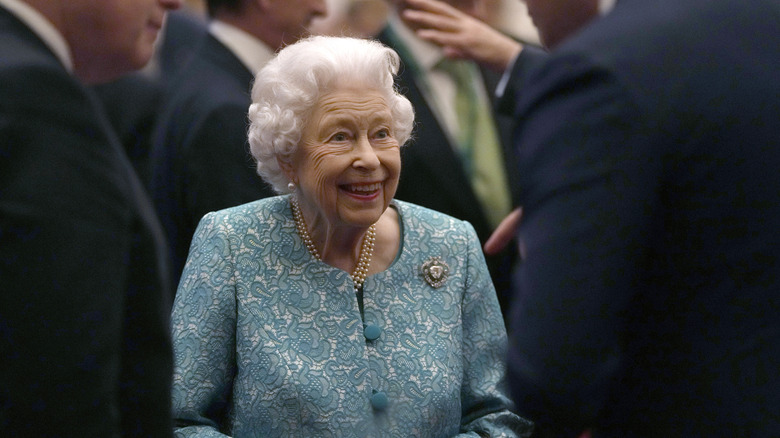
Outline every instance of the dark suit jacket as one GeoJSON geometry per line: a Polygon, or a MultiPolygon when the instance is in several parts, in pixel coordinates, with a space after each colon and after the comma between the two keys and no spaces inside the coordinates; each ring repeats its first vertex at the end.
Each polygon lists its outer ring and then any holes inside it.
{"type": "Polygon", "coordinates": [[[92,87],[103,105],[109,120],[114,130],[119,136],[121,142],[136,171],[142,182],[147,183],[150,175],[149,160],[151,134],[159,108],[163,87],[158,79],[144,73],[136,72],[124,76],[108,83],[100,84],[92,87]]]}
{"type": "Polygon", "coordinates": [[[272,189],[257,175],[247,140],[248,121],[247,114],[251,102],[250,93],[253,75],[230,50],[209,34],[188,64],[178,74],[164,98],[163,108],[155,130],[151,157],[152,169],[151,185],[155,203],[170,241],[176,284],[181,273],[195,228],[204,214],[273,195],[272,189]]]}
{"type": "Polygon", "coordinates": [[[780,48],[780,3],[774,0],[620,0],[613,11],[559,47],[523,94],[517,117],[520,127],[517,145],[524,211],[519,238],[524,251],[511,319],[509,368],[514,394],[521,412],[539,424],[540,431],[573,433],[592,426],[594,437],[780,436],[780,193],[780,82],[777,77],[780,48]]]}
{"type": "Polygon", "coordinates": [[[177,10],[167,13],[164,31],[155,54],[160,79],[165,83],[169,83],[183,66],[187,64],[208,34],[208,26],[205,18],[192,11],[182,10],[177,10]]]}
{"type": "MultiPolygon", "coordinates": [[[[471,185],[463,164],[457,154],[456,147],[452,145],[418,85],[414,69],[409,66],[414,65],[403,50],[397,50],[401,57],[402,65],[397,82],[399,89],[411,102],[415,111],[415,126],[412,139],[401,151],[402,161],[402,170],[396,198],[427,207],[470,222],[474,227],[483,244],[493,231],[471,185]]],[[[517,255],[515,245],[509,245],[507,250],[497,256],[487,256],[487,261],[503,310],[507,307],[506,299],[512,267],[517,255]]],[[[502,143],[507,167],[513,160],[509,159],[512,129],[511,117],[496,114],[497,132],[502,143]]],[[[492,96],[500,77],[487,71],[482,71],[488,93],[492,96]]],[[[397,48],[390,30],[385,28],[378,37],[379,41],[391,47],[397,48]]],[[[507,168],[510,190],[518,188],[516,171],[511,171],[507,168]]]]}
{"type": "MultiPolygon", "coordinates": [[[[542,48],[523,42],[524,48],[516,58],[508,70],[503,73],[506,77],[501,79],[505,84],[495,104],[497,112],[507,117],[512,118],[515,114],[524,89],[528,88],[527,83],[533,75],[536,69],[544,65],[549,56],[548,52],[542,48]]],[[[513,191],[515,196],[519,195],[520,189],[513,191]]],[[[515,205],[519,205],[519,199],[512,200],[515,205]]],[[[510,168],[515,168],[515,162],[509,164],[510,168]]],[[[516,175],[516,181],[519,181],[519,175],[516,175]]]]}
{"type": "Polygon", "coordinates": [[[170,436],[170,389],[172,369],[169,334],[169,282],[162,231],[143,189],[95,97],[63,68],[55,56],[31,30],[0,6],[0,358],[0,436],[170,436]]]}

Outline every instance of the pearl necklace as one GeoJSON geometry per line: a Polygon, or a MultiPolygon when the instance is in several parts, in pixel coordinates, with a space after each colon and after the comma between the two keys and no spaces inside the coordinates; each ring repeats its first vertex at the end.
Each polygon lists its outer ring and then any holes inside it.
{"type": "MultiPolygon", "coordinates": [[[[376,236],[376,228],[374,223],[368,229],[363,239],[359,259],[357,265],[351,275],[354,285],[355,292],[360,290],[367,276],[373,253],[376,236]]],[[[320,262],[321,257],[308,232],[303,215],[300,209],[297,199],[293,196],[291,198],[291,206],[297,230],[301,238],[311,255],[320,262]]]]}

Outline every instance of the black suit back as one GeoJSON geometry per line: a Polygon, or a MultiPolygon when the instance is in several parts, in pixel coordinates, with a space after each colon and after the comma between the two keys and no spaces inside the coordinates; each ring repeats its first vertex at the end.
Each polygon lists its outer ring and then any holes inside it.
{"type": "Polygon", "coordinates": [[[94,95],[70,75],[38,37],[5,10],[0,7],[0,352],[0,436],[170,436],[170,382],[172,369],[169,334],[169,275],[163,234],[148,197],[94,95]]]}

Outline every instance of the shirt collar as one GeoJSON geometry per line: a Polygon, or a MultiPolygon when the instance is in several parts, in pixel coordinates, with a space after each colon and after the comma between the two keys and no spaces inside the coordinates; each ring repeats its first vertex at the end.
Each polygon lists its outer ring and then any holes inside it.
{"type": "Polygon", "coordinates": [[[403,44],[418,66],[420,68],[426,71],[431,71],[444,56],[442,49],[435,45],[416,36],[413,31],[406,26],[394,11],[388,18],[388,22],[393,31],[403,44]]]}
{"type": "Polygon", "coordinates": [[[610,12],[613,8],[615,4],[616,0],[599,0],[598,8],[599,12],[601,15],[605,15],[610,12]]]}
{"type": "Polygon", "coordinates": [[[70,49],[67,42],[60,32],[46,17],[33,7],[20,0],[0,0],[0,5],[14,15],[32,30],[50,49],[64,66],[68,72],[73,72],[73,63],[70,49]]]}
{"type": "Polygon", "coordinates": [[[209,32],[218,40],[234,53],[237,58],[255,75],[259,72],[266,63],[272,59],[274,55],[274,51],[259,39],[239,28],[219,20],[212,20],[209,25],[209,32]]]}

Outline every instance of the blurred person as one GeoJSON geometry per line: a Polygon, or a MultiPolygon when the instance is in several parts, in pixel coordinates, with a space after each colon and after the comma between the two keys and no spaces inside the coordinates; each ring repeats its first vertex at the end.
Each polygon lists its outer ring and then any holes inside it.
{"type": "Polygon", "coordinates": [[[516,0],[488,0],[487,11],[487,19],[484,21],[497,29],[513,38],[528,44],[537,46],[541,45],[537,30],[528,14],[527,9],[524,2],[516,0]]]}
{"type": "Polygon", "coordinates": [[[148,161],[149,157],[151,133],[153,128],[164,88],[158,80],[145,72],[133,72],[110,82],[98,84],[91,87],[103,106],[107,117],[114,131],[117,135],[140,180],[148,188],[147,184],[150,173],[148,161]]]}
{"type": "Polygon", "coordinates": [[[206,7],[205,0],[184,0],[182,10],[190,11],[196,14],[206,15],[206,7]]]}
{"type": "Polygon", "coordinates": [[[512,63],[515,58],[520,55],[524,48],[522,43],[496,29],[491,25],[460,10],[443,1],[437,0],[406,0],[408,6],[402,13],[402,18],[414,28],[417,36],[431,42],[441,46],[446,56],[453,58],[471,59],[492,70],[497,73],[504,73],[512,63]]]}
{"type": "Polygon", "coordinates": [[[170,437],[170,394],[172,364],[169,326],[170,282],[163,233],[150,201],[89,85],[107,81],[147,63],[166,12],[180,6],[180,0],[0,0],[0,263],[0,437],[80,436],[170,437]]]}
{"type": "MultiPolygon", "coordinates": [[[[441,47],[445,56],[455,59],[469,59],[502,76],[494,91],[496,98],[496,111],[512,117],[523,83],[535,66],[541,66],[548,56],[546,50],[533,44],[521,42],[485,22],[465,13],[443,1],[437,0],[406,0],[408,6],[402,13],[403,20],[416,29],[417,36],[441,47]]],[[[518,207],[503,219],[485,242],[483,248],[487,255],[500,254],[512,241],[517,227],[522,216],[522,209],[518,207]]],[[[597,18],[595,11],[591,18],[597,18]]]]}
{"type": "Polygon", "coordinates": [[[313,34],[335,36],[345,36],[363,38],[375,38],[385,25],[389,9],[386,0],[330,0],[328,7],[329,12],[327,16],[314,22],[311,29],[313,34]]]}
{"type": "Polygon", "coordinates": [[[346,22],[350,33],[347,35],[352,35],[364,38],[371,38],[376,37],[385,25],[389,11],[389,7],[385,0],[351,0],[348,6],[346,16],[346,22]]]}
{"type": "Polygon", "coordinates": [[[258,74],[251,96],[249,140],[259,174],[281,195],[208,214],[199,224],[176,297],[173,315],[175,347],[174,409],[178,436],[337,436],[378,437],[529,436],[532,425],[510,411],[511,404],[504,390],[505,328],[495,292],[473,227],[468,223],[419,206],[393,199],[401,171],[401,147],[409,138],[415,114],[408,100],[394,90],[393,77],[399,69],[398,54],[373,40],[319,36],[287,46],[258,74]]]}
{"type": "Polygon", "coordinates": [[[178,10],[168,14],[153,60],[152,71],[147,73],[167,86],[177,75],[179,69],[187,65],[195,52],[203,42],[208,33],[206,17],[200,10],[192,9],[196,6],[190,6],[190,8],[178,10]]]}
{"type": "Polygon", "coordinates": [[[620,0],[609,13],[595,20],[588,19],[601,5],[595,0],[526,0],[544,43],[552,50],[549,59],[528,78],[518,104],[517,170],[521,176],[523,214],[518,236],[523,257],[518,274],[511,316],[509,370],[518,410],[536,422],[543,436],[570,436],[590,428],[594,437],[780,436],[780,318],[780,233],[780,142],[780,85],[775,79],[780,52],[780,32],[780,3],[769,0],[747,3],[731,0],[620,0]]]}
{"type": "MultiPolygon", "coordinates": [[[[394,0],[387,26],[377,38],[398,51],[402,61],[402,68],[397,81],[399,88],[413,104],[417,115],[418,126],[410,148],[406,149],[402,155],[404,174],[400,181],[397,198],[428,207],[470,222],[475,228],[483,244],[500,220],[511,211],[517,174],[506,167],[511,164],[511,118],[498,115],[493,111],[493,96],[501,75],[482,69],[470,60],[452,62],[441,48],[416,36],[414,23],[403,23],[402,17],[410,3],[404,0],[394,0]]],[[[507,297],[512,266],[518,254],[513,244],[500,254],[488,256],[487,261],[503,310],[508,308],[507,297]]],[[[463,12],[479,18],[486,17],[483,0],[452,1],[447,2],[463,12]]]]}
{"type": "MultiPolygon", "coordinates": [[[[554,51],[538,72],[528,72],[517,114],[521,173],[527,175],[526,210],[520,239],[526,261],[521,268],[512,328],[510,367],[520,411],[536,421],[540,436],[571,436],[592,427],[594,436],[776,436],[780,428],[780,402],[775,389],[780,374],[777,311],[778,260],[776,231],[779,220],[776,138],[779,89],[772,78],[779,47],[765,43],[778,38],[778,3],[764,2],[750,6],[728,1],[641,2],[622,0],[604,20],[593,20],[595,14],[609,12],[611,3],[593,1],[527,2],[546,44],[554,51]]],[[[474,41],[476,33],[448,18],[439,3],[435,15],[417,14],[431,30],[419,33],[479,58],[474,41]]],[[[519,210],[498,230],[492,243],[506,243],[506,236],[521,221],[519,210]]]]}
{"type": "Polygon", "coordinates": [[[156,42],[155,53],[151,60],[142,70],[128,74],[109,82],[92,85],[93,89],[105,107],[110,123],[119,136],[125,150],[141,180],[148,187],[151,174],[149,160],[152,134],[166,86],[175,75],[179,68],[191,58],[195,49],[206,35],[206,22],[196,11],[180,9],[167,14],[159,37],[156,42]]]}
{"type": "MultiPolygon", "coordinates": [[[[403,11],[402,16],[405,21],[415,28],[417,36],[441,47],[445,56],[455,59],[468,59],[476,61],[485,68],[503,76],[496,86],[494,92],[496,96],[496,111],[511,117],[522,87],[521,83],[535,66],[541,65],[547,57],[546,51],[536,45],[522,42],[496,29],[492,26],[439,0],[407,0],[408,8],[403,11]]],[[[501,252],[507,242],[502,239],[502,245],[487,245],[487,254],[501,252]]],[[[597,16],[594,12],[593,19],[597,16]]]]}
{"type": "Polygon", "coordinates": [[[250,89],[254,76],[278,49],[308,34],[308,26],[314,18],[326,15],[325,0],[299,0],[260,2],[252,0],[208,0],[207,5],[210,19],[208,35],[187,65],[183,66],[165,93],[161,111],[153,135],[150,162],[151,172],[151,190],[169,240],[175,283],[179,278],[196,225],[205,213],[274,195],[270,187],[264,185],[253,170],[252,160],[248,151],[246,111],[251,102],[250,89]]]}

